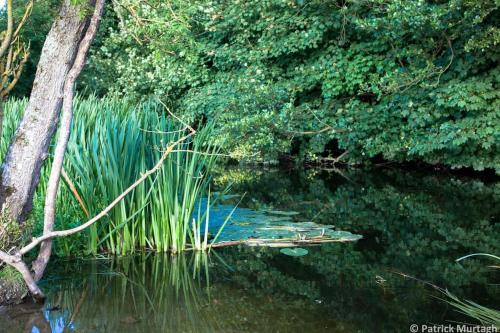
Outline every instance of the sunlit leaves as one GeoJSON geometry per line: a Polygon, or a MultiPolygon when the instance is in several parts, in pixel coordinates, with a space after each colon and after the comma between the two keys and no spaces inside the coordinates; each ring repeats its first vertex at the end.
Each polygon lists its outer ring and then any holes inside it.
{"type": "Polygon", "coordinates": [[[191,119],[217,119],[216,140],[224,143],[229,153],[238,160],[265,161],[276,160],[280,155],[292,152],[303,158],[332,154],[331,145],[350,152],[347,158],[351,164],[364,162],[375,156],[397,161],[416,160],[459,167],[499,168],[499,124],[498,19],[498,2],[491,0],[405,1],[401,0],[353,1],[324,1],[316,0],[294,1],[273,0],[259,1],[192,1],[127,0],[116,11],[119,20],[92,59],[92,68],[99,91],[140,99],[159,95],[191,119]],[[335,130],[316,132],[329,126],[335,130]]]}

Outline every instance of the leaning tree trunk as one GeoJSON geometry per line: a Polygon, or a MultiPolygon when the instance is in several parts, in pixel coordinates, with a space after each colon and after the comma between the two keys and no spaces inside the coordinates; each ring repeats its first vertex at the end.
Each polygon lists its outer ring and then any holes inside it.
{"type": "MultiPolygon", "coordinates": [[[[84,17],[79,6],[71,5],[72,0],[62,0],[62,6],[47,37],[42,50],[30,98],[22,120],[14,135],[13,139],[3,163],[0,178],[0,206],[4,221],[8,219],[22,222],[31,208],[33,195],[39,180],[42,165],[47,156],[49,144],[56,130],[63,99],[63,88],[70,70],[73,66],[80,43],[86,31],[89,21],[89,17],[84,17]]],[[[31,272],[22,259],[22,254],[9,254],[0,250],[0,261],[13,267],[21,274],[31,295],[36,299],[43,299],[43,294],[36,284],[31,272]]],[[[0,279],[0,305],[16,302],[26,293],[26,287],[17,279],[13,281],[7,281],[0,279]],[[14,282],[21,285],[13,285],[14,282]]]]}
{"type": "Polygon", "coordinates": [[[30,98],[22,120],[16,131],[2,166],[0,184],[0,205],[2,214],[7,214],[12,219],[21,222],[26,218],[27,213],[31,210],[33,194],[39,181],[41,167],[47,157],[49,144],[55,132],[62,103],[63,87],[68,73],[73,64],[76,53],[89,21],[88,17],[83,17],[78,6],[72,5],[70,0],[63,0],[63,4],[43,46],[30,98]]]}
{"type": "MultiPolygon", "coordinates": [[[[46,234],[52,232],[54,228],[56,209],[56,203],[57,195],[64,159],[71,130],[71,126],[73,114],[73,104],[75,92],[76,81],[83,69],[86,62],[88,52],[93,41],[97,33],[105,4],[105,0],[96,0],[95,7],[89,26],[86,31],[84,36],[79,45],[77,53],[72,66],[67,76],[63,90],[63,96],[62,113],[60,123],[58,140],[54,150],[54,155],[51,168],[51,172],[47,184],[44,212],[44,226],[43,233],[46,234]]],[[[39,281],[42,277],[51,255],[52,251],[52,240],[48,239],[41,243],[39,254],[37,258],[32,264],[32,268],[35,281],[39,281]]]]}

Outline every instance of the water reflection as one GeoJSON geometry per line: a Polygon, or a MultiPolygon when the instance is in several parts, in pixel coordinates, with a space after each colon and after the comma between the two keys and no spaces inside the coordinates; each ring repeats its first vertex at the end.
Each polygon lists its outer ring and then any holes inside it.
{"type": "MultiPolygon", "coordinates": [[[[50,299],[42,309],[25,306],[1,310],[0,331],[13,332],[282,332],[406,332],[411,323],[444,323],[451,320],[470,322],[474,320],[462,316],[434,296],[441,296],[423,284],[402,277],[394,272],[403,272],[445,287],[459,296],[493,308],[500,303],[498,271],[488,267],[489,262],[482,259],[470,259],[459,265],[453,260],[467,253],[480,252],[499,253],[500,186],[496,183],[486,183],[472,179],[434,176],[390,171],[364,172],[345,172],[345,177],[329,173],[289,173],[271,170],[261,171],[239,169],[226,171],[216,180],[221,187],[233,181],[232,194],[248,193],[240,207],[245,208],[240,217],[251,211],[295,211],[286,219],[332,224],[344,230],[362,234],[364,239],[356,243],[326,245],[309,249],[309,254],[302,257],[290,257],[280,253],[278,249],[240,247],[219,249],[208,256],[190,254],[183,256],[148,255],[115,259],[71,262],[51,262],[51,269],[43,286],[50,299]]],[[[233,199],[229,198],[224,204],[230,205],[233,199]]]]}
{"type": "MultiPolygon", "coordinates": [[[[487,273],[489,269],[484,261],[474,260],[455,266],[454,260],[468,253],[500,253],[500,225],[498,221],[500,214],[500,182],[486,183],[476,179],[432,175],[391,170],[377,170],[370,172],[357,170],[345,171],[340,175],[336,173],[313,170],[302,172],[286,172],[278,170],[263,170],[233,169],[224,171],[217,180],[221,184],[233,182],[232,193],[249,193],[242,205],[257,211],[280,210],[292,210],[301,213],[291,217],[296,221],[312,221],[322,224],[332,224],[340,229],[363,235],[364,239],[344,259],[356,263],[355,256],[362,256],[362,261],[369,265],[384,265],[445,286],[463,287],[473,282],[484,285],[492,280],[487,273]]],[[[345,247],[334,247],[339,250],[345,247]]]]}
{"type": "Polygon", "coordinates": [[[80,271],[72,272],[77,276],[58,281],[57,288],[50,291],[49,300],[45,307],[45,315],[52,328],[52,332],[74,331],[85,332],[144,332],[151,331],[174,332],[194,332],[203,327],[212,332],[211,322],[204,312],[199,310],[207,305],[210,299],[207,290],[203,286],[208,286],[208,257],[199,253],[187,256],[151,255],[135,257],[116,258],[110,261],[92,261],[82,267],[80,271]]]}

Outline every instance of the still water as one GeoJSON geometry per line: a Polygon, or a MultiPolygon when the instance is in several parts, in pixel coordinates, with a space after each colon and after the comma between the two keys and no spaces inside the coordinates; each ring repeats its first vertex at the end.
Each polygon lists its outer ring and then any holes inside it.
{"type": "Polygon", "coordinates": [[[211,213],[212,229],[220,225],[235,203],[241,201],[224,237],[228,238],[262,220],[272,224],[274,219],[334,225],[339,229],[362,235],[363,239],[354,243],[336,243],[308,248],[309,254],[298,257],[285,255],[278,249],[241,246],[214,250],[209,255],[193,254],[175,256],[147,254],[131,257],[68,261],[53,261],[42,286],[49,299],[43,307],[21,306],[0,310],[0,332],[302,332],[407,332],[410,324],[462,322],[476,323],[443,301],[444,295],[429,284],[446,288],[455,295],[496,309],[500,303],[499,269],[490,267],[499,263],[484,258],[468,259],[458,263],[454,260],[466,254],[481,252],[499,254],[500,185],[496,182],[462,177],[412,173],[392,170],[358,171],[301,171],[230,169],[219,173],[214,182],[220,189],[232,182],[231,196],[211,213]]]}

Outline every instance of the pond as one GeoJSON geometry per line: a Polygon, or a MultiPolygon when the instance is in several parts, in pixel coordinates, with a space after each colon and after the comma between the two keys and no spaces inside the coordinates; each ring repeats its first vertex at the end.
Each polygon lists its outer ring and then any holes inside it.
{"type": "Polygon", "coordinates": [[[500,187],[496,181],[382,169],[367,171],[294,171],[234,168],[222,171],[214,178],[215,187],[222,188],[232,182],[231,196],[211,213],[212,227],[220,225],[228,211],[239,201],[235,216],[225,232],[233,233],[252,224],[254,219],[301,222],[312,221],[364,236],[358,242],[334,243],[308,248],[307,254],[300,256],[288,255],[276,248],[238,246],[215,249],[209,255],[191,254],[177,256],[148,254],[130,257],[70,261],[54,260],[42,285],[48,296],[48,302],[42,307],[26,305],[0,310],[0,332],[293,332],[407,332],[410,324],[462,322],[476,323],[443,301],[444,295],[429,284],[446,288],[455,295],[494,308],[500,304],[499,275],[494,262],[485,258],[472,258],[456,263],[456,259],[467,254],[482,252],[499,254],[500,187]]]}

